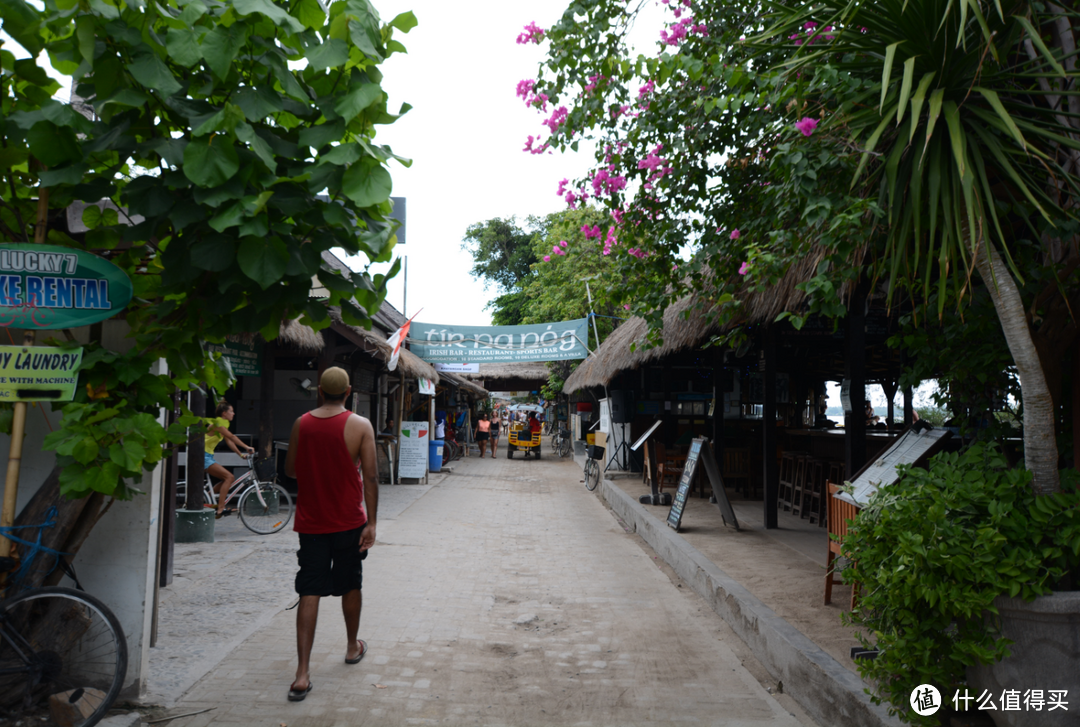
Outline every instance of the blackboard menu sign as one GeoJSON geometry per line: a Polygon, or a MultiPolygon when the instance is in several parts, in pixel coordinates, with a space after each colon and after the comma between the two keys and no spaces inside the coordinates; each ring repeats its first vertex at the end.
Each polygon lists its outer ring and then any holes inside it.
{"type": "Polygon", "coordinates": [[[737,519],[725,492],[721,475],[708,440],[704,438],[693,439],[667,521],[668,525],[678,531],[687,499],[699,467],[703,466],[711,484],[714,500],[721,512],[725,524],[739,530],[737,519]]]}
{"type": "Polygon", "coordinates": [[[677,531],[680,525],[685,505],[697,471],[703,440],[695,438],[691,445],[673,502],[666,523],[677,531]]]}

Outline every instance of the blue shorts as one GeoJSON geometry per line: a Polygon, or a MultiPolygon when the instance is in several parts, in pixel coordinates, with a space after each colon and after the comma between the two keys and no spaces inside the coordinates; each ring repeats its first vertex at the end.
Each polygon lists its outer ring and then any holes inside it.
{"type": "Polygon", "coordinates": [[[213,454],[204,452],[204,470],[209,469],[212,465],[216,464],[213,454]]]}

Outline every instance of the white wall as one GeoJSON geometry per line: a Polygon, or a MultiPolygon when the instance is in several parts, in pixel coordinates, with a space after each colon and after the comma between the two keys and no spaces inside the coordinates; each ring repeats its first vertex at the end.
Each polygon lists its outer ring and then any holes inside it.
{"type": "MultiPolygon", "coordinates": [[[[128,669],[124,694],[135,698],[144,688],[148,669],[149,639],[153,609],[154,587],[160,540],[159,510],[163,468],[159,466],[134,486],[144,492],[126,502],[116,501],[90,534],[73,563],[85,591],[101,599],[115,614],[122,624],[128,643],[128,669]]],[[[16,515],[32,497],[55,465],[55,453],[41,449],[44,438],[61,420],[60,413],[51,411],[51,404],[28,406],[16,515]]],[[[105,321],[103,334],[104,344],[114,350],[130,347],[130,340],[125,338],[126,326],[122,321],[105,321]]],[[[0,434],[0,472],[5,471],[10,447],[10,436],[0,434]]],[[[87,341],[88,328],[73,330],[77,339],[87,341]]],[[[53,332],[41,332],[37,338],[40,343],[53,332]]],[[[61,585],[72,586],[66,577],[61,585]]]]}

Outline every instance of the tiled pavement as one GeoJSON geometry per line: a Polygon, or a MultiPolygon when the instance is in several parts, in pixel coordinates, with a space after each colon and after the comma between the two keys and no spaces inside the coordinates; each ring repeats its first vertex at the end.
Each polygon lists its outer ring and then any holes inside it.
{"type": "MultiPolygon", "coordinates": [[[[175,715],[211,708],[209,712],[171,722],[178,727],[213,725],[330,725],[467,724],[490,725],[797,725],[808,720],[788,713],[789,701],[772,697],[741,663],[746,651],[716,614],[687,588],[681,588],[580,482],[580,471],[571,460],[506,460],[504,455],[496,460],[465,459],[399,514],[384,505],[376,545],[365,564],[364,604],[360,634],[369,644],[369,655],[357,666],[344,665],[344,631],[336,599],[324,599],[313,657],[312,694],[302,703],[287,703],[286,693],[295,671],[294,614],[267,595],[267,618],[227,652],[218,665],[168,710],[175,715]]],[[[262,555],[277,558],[275,579],[290,583],[296,560],[280,543],[262,555]]],[[[408,488],[382,487],[386,504],[408,488]]]]}

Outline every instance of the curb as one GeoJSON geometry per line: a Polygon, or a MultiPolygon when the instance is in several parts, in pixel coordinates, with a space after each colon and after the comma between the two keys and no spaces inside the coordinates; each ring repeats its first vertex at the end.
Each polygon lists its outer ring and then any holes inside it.
{"type": "Polygon", "coordinates": [[[773,677],[783,682],[785,692],[791,695],[810,716],[824,724],[851,727],[898,727],[903,724],[895,717],[889,717],[886,707],[873,704],[865,691],[868,685],[753,595],[745,588],[609,480],[603,479],[599,492],[616,515],[633,528],[731,627],[753,652],[773,677]]]}

